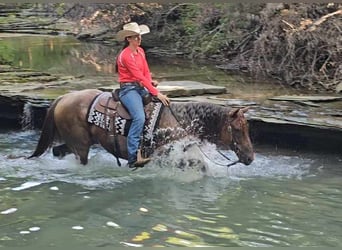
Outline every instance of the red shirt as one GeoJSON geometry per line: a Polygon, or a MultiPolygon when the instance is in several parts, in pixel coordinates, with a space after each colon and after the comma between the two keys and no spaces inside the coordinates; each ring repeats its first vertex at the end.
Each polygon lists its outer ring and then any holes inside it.
{"type": "Polygon", "coordinates": [[[122,50],[117,59],[118,70],[119,80],[120,83],[131,82],[138,82],[148,90],[152,95],[156,96],[159,92],[152,84],[152,79],[151,75],[146,59],[144,51],[141,47],[137,47],[137,52],[132,52],[130,48],[126,46],[126,48],[122,50]]]}

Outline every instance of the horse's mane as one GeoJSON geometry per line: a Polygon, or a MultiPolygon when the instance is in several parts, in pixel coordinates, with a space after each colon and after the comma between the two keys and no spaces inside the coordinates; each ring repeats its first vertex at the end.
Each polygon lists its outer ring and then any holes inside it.
{"type": "Polygon", "coordinates": [[[184,129],[185,128],[190,132],[198,135],[202,138],[212,139],[216,139],[217,135],[222,127],[224,122],[228,119],[228,109],[229,108],[209,103],[201,102],[172,102],[170,107],[174,115],[184,129]]]}

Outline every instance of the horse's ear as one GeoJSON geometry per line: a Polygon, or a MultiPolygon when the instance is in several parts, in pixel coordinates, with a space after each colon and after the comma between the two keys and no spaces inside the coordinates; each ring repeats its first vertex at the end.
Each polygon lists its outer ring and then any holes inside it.
{"type": "Polygon", "coordinates": [[[239,108],[235,108],[230,111],[229,112],[229,116],[233,118],[233,117],[237,116],[237,112],[238,113],[240,109],[239,108]]]}
{"type": "Polygon", "coordinates": [[[241,108],[241,110],[244,114],[245,113],[249,110],[249,107],[243,107],[245,108],[241,108]]]}
{"type": "Polygon", "coordinates": [[[244,107],[242,108],[235,108],[230,111],[229,112],[229,116],[233,118],[237,116],[239,111],[242,111],[240,112],[244,113],[248,111],[249,107],[244,107]]]}

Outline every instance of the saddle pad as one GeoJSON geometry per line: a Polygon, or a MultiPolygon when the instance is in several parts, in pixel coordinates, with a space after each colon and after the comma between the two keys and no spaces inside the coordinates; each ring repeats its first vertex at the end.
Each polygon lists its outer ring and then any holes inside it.
{"type": "Polygon", "coordinates": [[[87,121],[90,123],[107,130],[108,131],[110,131],[113,126],[112,125],[113,119],[112,119],[115,115],[115,110],[110,109],[110,113],[107,107],[107,113],[106,111],[106,107],[104,107],[101,104],[108,93],[105,92],[95,97],[88,111],[87,121]]]}
{"type": "MultiPolygon", "coordinates": [[[[88,122],[108,131],[112,131],[116,134],[127,136],[131,122],[131,120],[121,117],[113,107],[112,103],[110,107],[106,107],[104,99],[103,97],[104,93],[102,93],[94,99],[92,104],[89,109],[87,119],[88,122]],[[112,130],[115,129],[115,131],[112,130]]],[[[149,105],[145,106],[145,112],[147,120],[146,120],[144,128],[144,137],[149,139],[153,137],[153,132],[157,124],[162,106],[162,103],[158,102],[151,102],[149,105]]],[[[109,103],[113,102],[111,100],[109,103]]]]}
{"type": "Polygon", "coordinates": [[[147,119],[145,123],[143,135],[144,135],[144,140],[152,140],[153,138],[153,133],[155,129],[158,124],[161,112],[163,106],[161,102],[151,102],[150,105],[145,106],[150,108],[151,109],[145,108],[145,111],[147,119]]]}

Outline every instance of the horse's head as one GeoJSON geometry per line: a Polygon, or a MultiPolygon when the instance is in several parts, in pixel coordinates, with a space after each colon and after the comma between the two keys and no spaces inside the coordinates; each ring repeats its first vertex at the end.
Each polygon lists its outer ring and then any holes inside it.
{"type": "Polygon", "coordinates": [[[248,109],[248,107],[244,108],[238,108],[231,110],[228,114],[228,118],[225,122],[224,126],[221,132],[221,139],[224,143],[229,144],[230,149],[231,149],[235,152],[239,159],[239,162],[243,163],[247,165],[251,164],[254,159],[254,152],[252,144],[250,139],[249,134],[248,124],[244,114],[248,109]]]}

